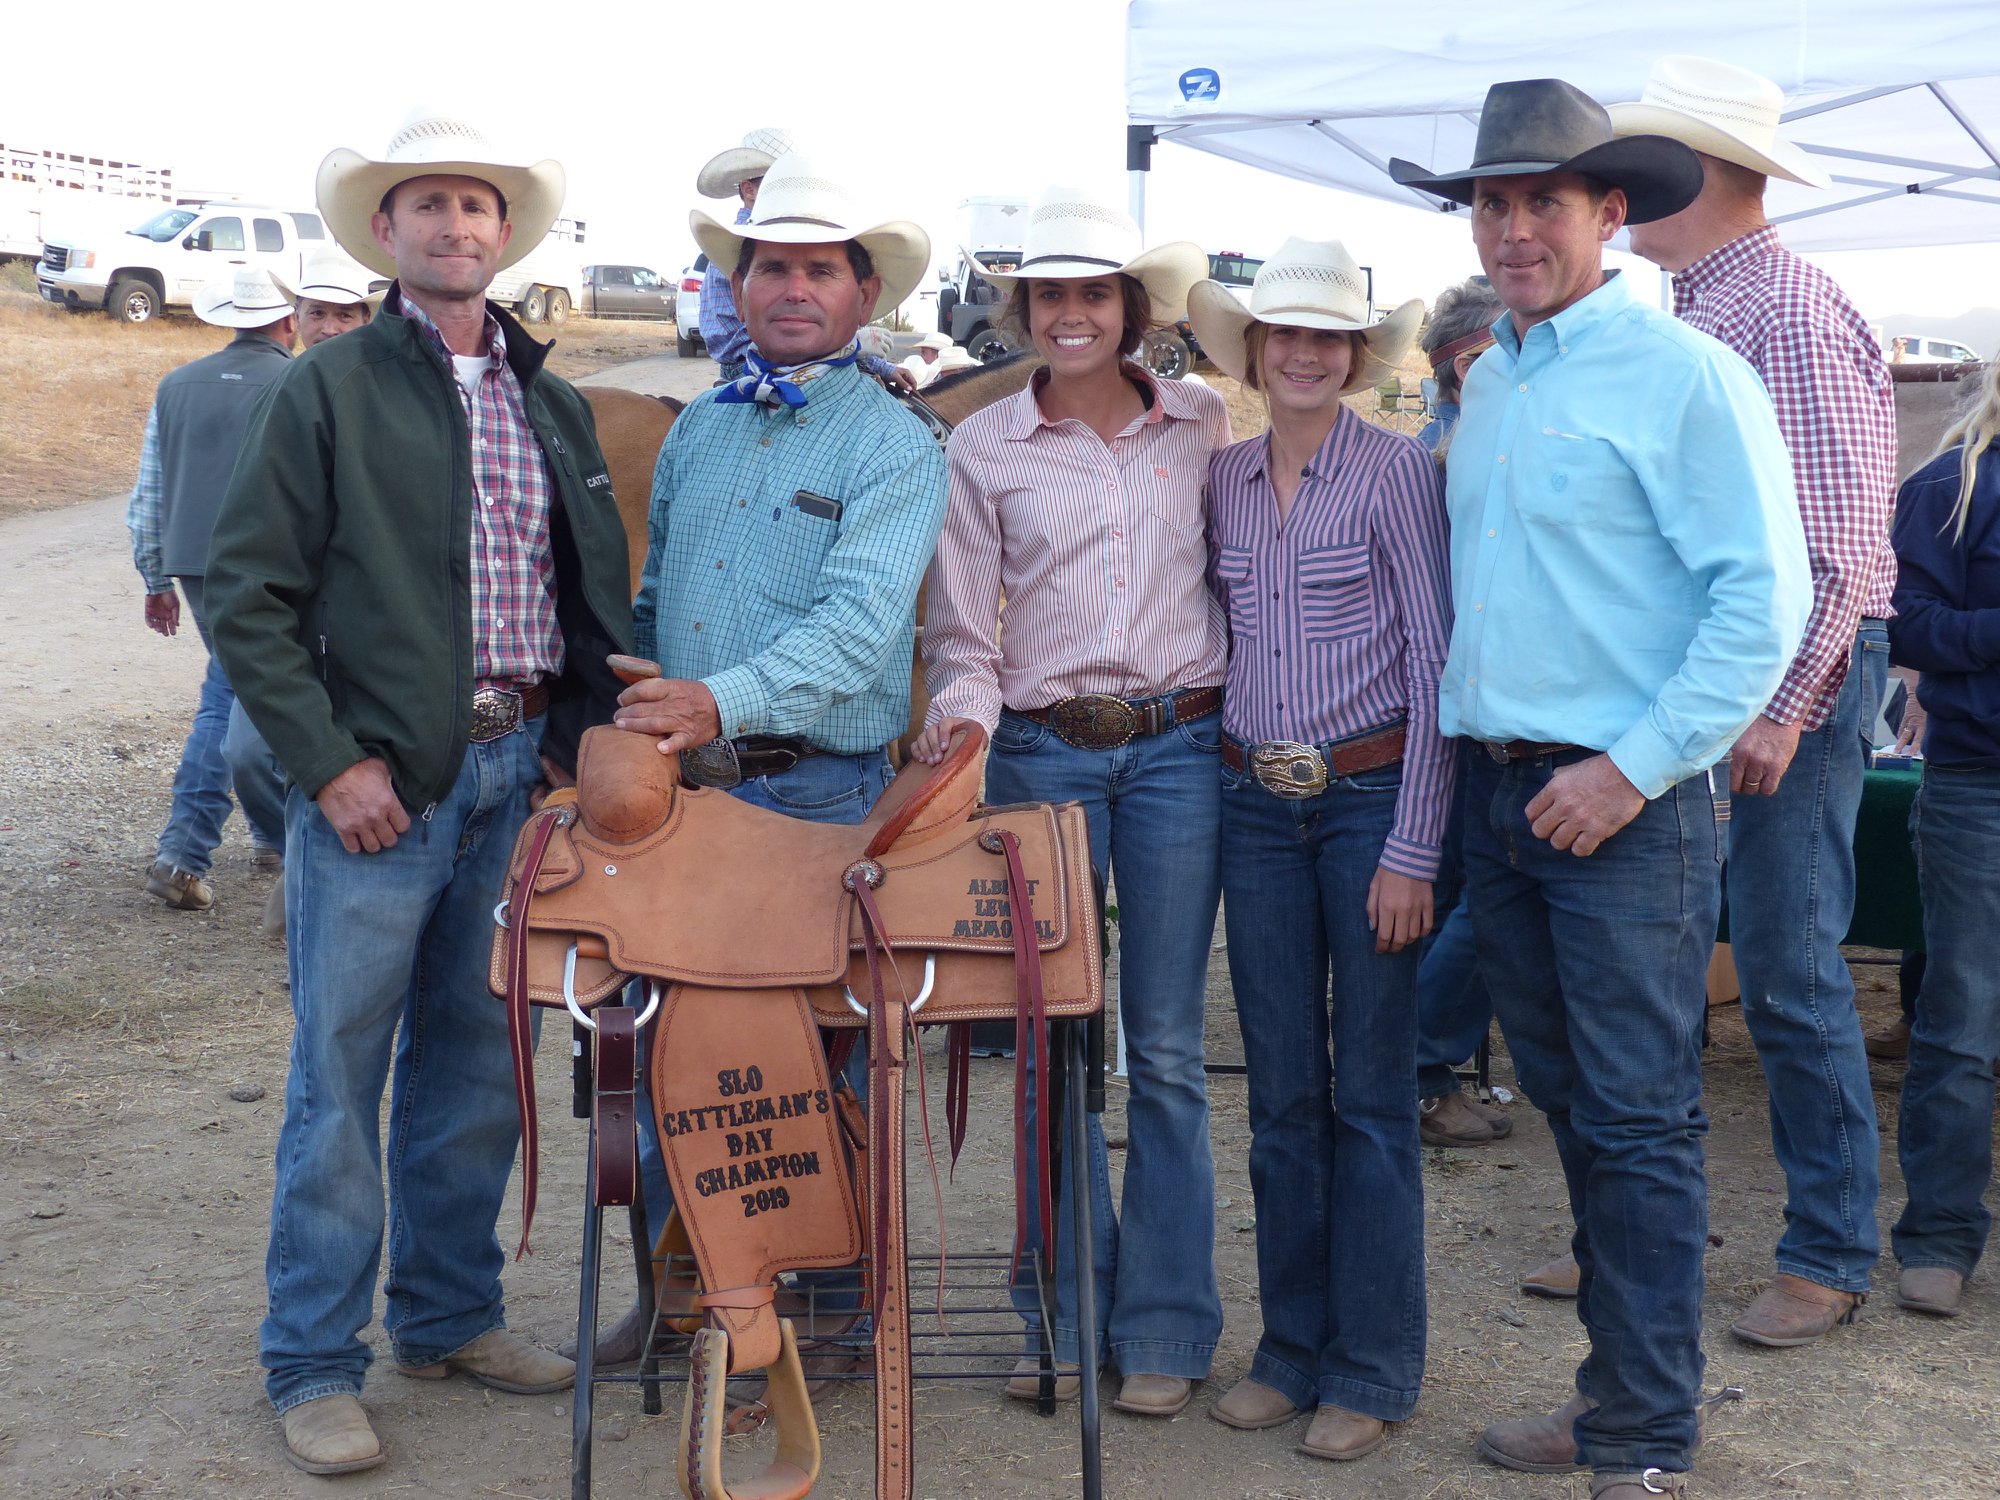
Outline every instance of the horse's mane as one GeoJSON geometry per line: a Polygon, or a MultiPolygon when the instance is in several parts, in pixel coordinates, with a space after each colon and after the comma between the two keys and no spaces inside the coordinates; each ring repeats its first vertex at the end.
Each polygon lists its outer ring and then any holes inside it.
{"type": "Polygon", "coordinates": [[[941,376],[923,390],[925,397],[946,392],[1004,370],[1023,361],[1035,361],[1040,357],[1031,350],[1014,350],[996,360],[956,370],[941,376]]]}

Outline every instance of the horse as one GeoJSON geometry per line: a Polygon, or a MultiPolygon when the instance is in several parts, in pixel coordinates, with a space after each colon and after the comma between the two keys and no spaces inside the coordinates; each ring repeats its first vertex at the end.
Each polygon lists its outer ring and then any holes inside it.
{"type": "MultiPolygon", "coordinates": [[[[591,407],[628,544],[631,590],[637,597],[649,544],[649,517],[653,475],[660,448],[685,403],[669,397],[646,396],[613,387],[593,386],[581,389],[591,407]]],[[[952,428],[975,412],[1023,389],[1041,360],[1028,352],[1017,352],[985,365],[944,375],[916,396],[898,396],[944,442],[952,428]]],[[[902,765],[908,744],[922,728],[929,701],[924,682],[921,646],[926,597],[920,589],[915,612],[917,635],[911,670],[911,717],[907,733],[893,747],[892,760],[902,765]]]]}

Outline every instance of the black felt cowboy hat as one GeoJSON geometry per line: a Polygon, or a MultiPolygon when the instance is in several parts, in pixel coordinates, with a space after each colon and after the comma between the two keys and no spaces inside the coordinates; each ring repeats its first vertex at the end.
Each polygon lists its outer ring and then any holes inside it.
{"type": "Polygon", "coordinates": [[[1606,109],[1573,85],[1554,78],[1498,83],[1489,89],[1481,112],[1471,167],[1457,172],[1435,174],[1414,163],[1392,157],[1388,172],[1396,182],[1470,206],[1478,178],[1520,176],[1562,171],[1587,174],[1624,191],[1629,205],[1626,223],[1644,223],[1667,217],[1690,205],[1703,186],[1703,172],[1695,152],[1681,142],[1661,135],[1633,135],[1615,139],[1606,109]]]}

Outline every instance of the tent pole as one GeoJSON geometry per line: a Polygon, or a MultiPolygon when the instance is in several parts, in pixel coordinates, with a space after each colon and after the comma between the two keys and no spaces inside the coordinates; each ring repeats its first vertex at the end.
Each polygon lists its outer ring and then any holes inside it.
{"type": "Polygon", "coordinates": [[[1127,130],[1128,211],[1144,235],[1145,221],[1146,174],[1151,168],[1152,148],[1158,138],[1154,127],[1131,125],[1127,130]]]}

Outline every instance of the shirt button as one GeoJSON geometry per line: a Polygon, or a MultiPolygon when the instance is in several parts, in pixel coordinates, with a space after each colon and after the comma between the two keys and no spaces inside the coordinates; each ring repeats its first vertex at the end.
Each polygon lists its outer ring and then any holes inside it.
{"type": "Polygon", "coordinates": [[[1530,387],[1525,383],[1520,383],[1517,388],[1520,393],[1526,393],[1530,387]]]}
{"type": "Polygon", "coordinates": [[[736,733],[740,735],[748,733],[747,723],[740,722],[736,727],[736,733]]]}
{"type": "Polygon", "coordinates": [[[699,632],[702,628],[702,624],[698,620],[692,624],[692,631],[699,632]]]}
{"type": "Polygon", "coordinates": [[[765,437],[760,440],[760,445],[768,448],[770,445],[770,439],[765,437]]]}
{"type": "Polygon", "coordinates": [[[492,497],[483,497],[482,502],[486,506],[491,507],[495,503],[492,497]]]}
{"type": "Polygon", "coordinates": [[[721,569],[725,567],[725,560],[717,560],[714,566],[718,569],[721,569]]]}
{"type": "Polygon", "coordinates": [[[1114,538],[1121,539],[1124,534],[1121,528],[1113,528],[1111,533],[1114,538]]]}
{"type": "Polygon", "coordinates": [[[1125,580],[1119,578],[1114,580],[1115,586],[1122,589],[1125,585],[1125,580]]]}
{"type": "Polygon", "coordinates": [[[1468,686],[1476,684],[1477,680],[1476,676],[1468,676],[1467,680],[1468,686]]]}
{"type": "Polygon", "coordinates": [[[1500,464],[1505,464],[1507,461],[1507,455],[1503,453],[1497,456],[1496,462],[1500,464]]]}
{"type": "Polygon", "coordinates": [[[739,498],[737,502],[738,507],[742,508],[746,506],[747,500],[739,498]]]}
{"type": "Polygon", "coordinates": [[[1474,607],[1475,613],[1483,612],[1483,603],[1477,603],[1474,607]]]}
{"type": "Polygon", "coordinates": [[[1489,538],[1497,537],[1497,529],[1489,529],[1487,534],[1489,538]]]}

